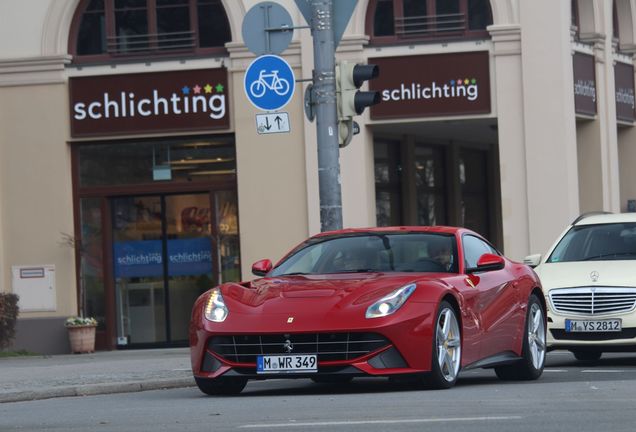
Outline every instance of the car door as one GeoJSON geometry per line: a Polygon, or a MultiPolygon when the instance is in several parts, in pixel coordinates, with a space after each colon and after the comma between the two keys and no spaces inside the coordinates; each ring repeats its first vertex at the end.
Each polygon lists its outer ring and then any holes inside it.
{"type": "MultiPolygon", "coordinates": [[[[490,356],[513,349],[515,338],[518,334],[519,322],[519,291],[508,265],[500,270],[483,271],[471,273],[470,280],[477,294],[470,299],[474,314],[482,336],[482,340],[480,352],[482,358],[490,356]]],[[[463,238],[465,269],[476,268],[478,259],[485,253],[492,253],[500,255],[498,251],[482,239],[474,235],[466,234],[463,238]]]]}

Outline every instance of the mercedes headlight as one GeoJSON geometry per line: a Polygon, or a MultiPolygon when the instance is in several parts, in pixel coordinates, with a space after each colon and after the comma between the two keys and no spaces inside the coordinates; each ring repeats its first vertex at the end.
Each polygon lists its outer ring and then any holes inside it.
{"type": "Polygon", "coordinates": [[[396,290],[376,302],[369,307],[366,312],[366,318],[375,318],[387,316],[395,312],[404,304],[411,294],[415,291],[416,286],[413,282],[396,290]]]}
{"type": "Polygon", "coordinates": [[[215,322],[222,322],[226,319],[229,312],[224,302],[223,297],[219,288],[214,288],[211,292],[205,307],[205,317],[209,320],[215,322]]]}

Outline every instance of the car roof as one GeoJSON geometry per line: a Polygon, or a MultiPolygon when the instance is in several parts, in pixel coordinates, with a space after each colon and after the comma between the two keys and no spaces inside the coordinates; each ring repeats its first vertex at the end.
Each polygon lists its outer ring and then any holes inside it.
{"type": "Polygon", "coordinates": [[[468,230],[460,227],[440,226],[392,226],[388,227],[351,228],[339,230],[323,232],[312,237],[332,236],[352,234],[377,233],[397,233],[404,232],[427,233],[446,234],[453,235],[461,231],[471,232],[468,230]]]}
{"type": "Polygon", "coordinates": [[[584,217],[574,223],[575,226],[587,225],[602,224],[615,223],[636,222],[636,213],[610,213],[606,214],[592,214],[584,217]]]}

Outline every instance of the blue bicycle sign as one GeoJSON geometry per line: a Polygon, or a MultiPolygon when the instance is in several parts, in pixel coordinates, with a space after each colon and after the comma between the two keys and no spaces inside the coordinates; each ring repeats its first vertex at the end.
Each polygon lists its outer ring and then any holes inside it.
{"type": "Polygon", "coordinates": [[[248,67],[245,75],[244,84],[245,93],[252,104],[259,109],[266,111],[273,111],[278,110],[285,106],[291,99],[293,95],[295,86],[295,79],[291,67],[283,58],[273,55],[264,55],[255,59],[248,67]]]}

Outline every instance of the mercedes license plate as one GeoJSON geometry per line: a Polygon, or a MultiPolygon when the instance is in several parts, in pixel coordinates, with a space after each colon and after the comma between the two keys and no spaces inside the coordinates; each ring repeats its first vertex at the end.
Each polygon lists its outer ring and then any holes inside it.
{"type": "Polygon", "coordinates": [[[565,332],[620,332],[622,329],[622,323],[621,319],[597,320],[575,320],[565,319],[565,332]]]}
{"type": "Polygon", "coordinates": [[[282,355],[260,356],[257,357],[257,373],[313,373],[317,372],[317,355],[313,354],[314,355],[282,355]]]}

